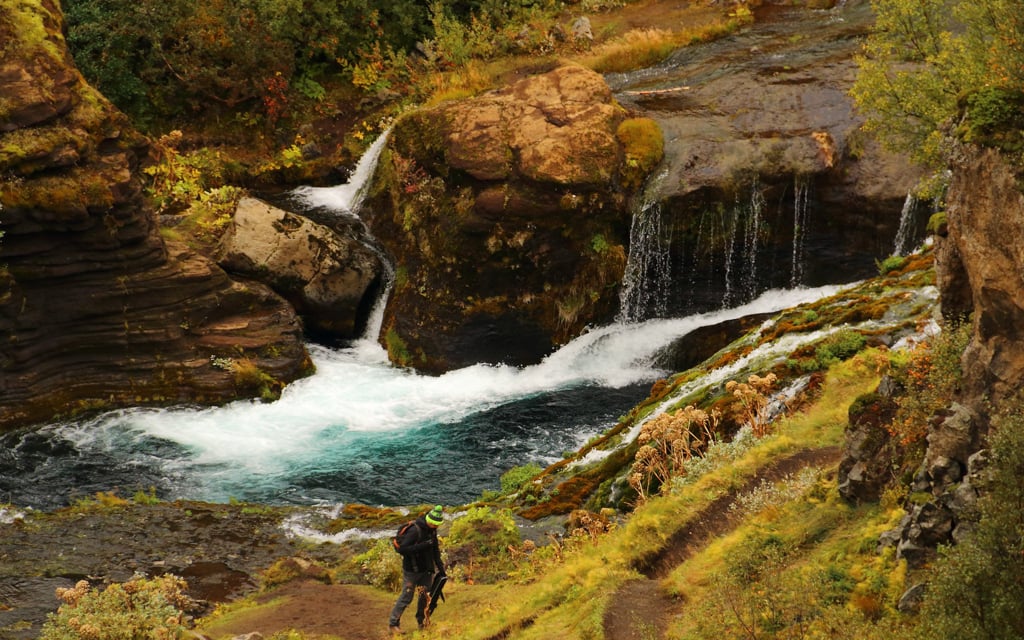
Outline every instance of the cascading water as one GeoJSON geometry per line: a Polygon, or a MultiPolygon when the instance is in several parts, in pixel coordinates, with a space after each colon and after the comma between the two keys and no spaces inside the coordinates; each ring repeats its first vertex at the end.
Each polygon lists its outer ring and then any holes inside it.
{"type": "Polygon", "coordinates": [[[913,240],[915,215],[917,208],[918,200],[912,193],[908,193],[902,208],[899,226],[895,238],[892,256],[906,256],[913,248],[911,244],[913,240]]]}
{"type": "Polygon", "coordinates": [[[391,130],[386,130],[374,141],[360,159],[352,173],[348,182],[334,187],[320,187],[302,186],[291,191],[291,197],[303,206],[357,219],[365,235],[363,244],[377,256],[384,270],[382,291],[370,312],[360,343],[375,342],[379,335],[387,302],[394,282],[394,267],[390,259],[370,234],[359,214],[368,186],[374,175],[379,159],[391,130]]]}
{"type": "Polygon", "coordinates": [[[309,208],[323,208],[352,216],[356,216],[366,194],[366,190],[375,172],[380,155],[386,143],[390,130],[386,130],[375,140],[359,160],[348,182],[334,187],[314,187],[306,186],[297,188],[292,192],[292,196],[309,208]]]}
{"type": "Polygon", "coordinates": [[[804,275],[804,243],[806,235],[808,222],[809,179],[805,176],[797,174],[794,178],[794,215],[791,270],[790,287],[799,286],[803,281],[804,275]]]}
{"type": "Polygon", "coordinates": [[[774,311],[834,293],[838,286],[815,289],[773,291],[742,307],[679,318],[606,326],[586,333],[530,368],[478,365],[433,377],[390,366],[381,347],[368,341],[343,350],[310,346],[317,374],[289,385],[278,402],[266,403],[244,401],[217,408],[133,409],[109,413],[89,420],[50,425],[40,430],[10,434],[0,439],[0,496],[19,506],[54,508],[99,491],[157,488],[159,497],[225,502],[231,499],[272,504],[333,504],[353,501],[372,504],[461,503],[477,499],[484,490],[496,489],[502,472],[528,462],[552,463],[606,429],[647,394],[652,381],[666,374],[655,365],[664,346],[700,327],[751,314],[774,311]]]}
{"type": "Polygon", "coordinates": [[[744,236],[745,267],[743,275],[743,288],[748,297],[756,294],[758,286],[758,257],[762,231],[763,217],[766,201],[762,191],[759,186],[759,181],[755,178],[751,188],[751,197],[745,225],[744,236]]]}
{"type": "Polygon", "coordinates": [[[725,239],[725,289],[721,304],[725,307],[731,306],[756,294],[758,287],[758,256],[765,200],[759,184],[759,180],[755,176],[750,189],[749,201],[744,202],[738,195],[729,217],[729,224],[725,239]]]}
{"type": "MultiPolygon", "coordinates": [[[[666,315],[671,277],[671,228],[667,225],[660,201],[649,199],[652,188],[647,188],[631,221],[628,258],[623,278],[620,300],[619,322],[633,322],[666,315]]],[[[666,176],[661,172],[654,180],[655,184],[666,176]]]]}

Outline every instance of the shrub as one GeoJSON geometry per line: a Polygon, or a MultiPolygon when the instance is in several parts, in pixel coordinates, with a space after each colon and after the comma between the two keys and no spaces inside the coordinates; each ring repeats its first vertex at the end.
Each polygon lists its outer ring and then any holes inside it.
{"type": "Polygon", "coordinates": [[[858,58],[859,73],[851,92],[867,119],[866,128],[877,133],[887,148],[909,152],[915,159],[939,169],[944,165],[942,149],[943,127],[964,105],[957,103],[957,96],[977,96],[967,100],[967,113],[973,132],[1012,119],[1008,88],[1020,87],[1024,76],[1024,17],[1016,0],[877,0],[871,4],[876,14],[874,30],[866,42],[864,55],[858,58]]]}
{"type": "Polygon", "coordinates": [[[1024,107],[1024,94],[1016,89],[1006,89],[998,87],[984,87],[965,98],[966,108],[965,117],[961,125],[961,134],[964,139],[972,142],[1001,144],[1011,132],[1018,132],[1024,125],[1024,117],[1021,112],[1024,107]]]}
{"type": "Polygon", "coordinates": [[[402,558],[394,549],[389,538],[384,538],[374,542],[367,551],[355,557],[354,560],[358,565],[361,573],[368,583],[376,587],[396,592],[401,586],[402,580],[402,558]]]}
{"type": "Polygon", "coordinates": [[[640,500],[645,501],[653,492],[668,485],[675,476],[684,475],[687,461],[703,452],[712,440],[721,415],[715,411],[709,413],[691,405],[673,413],[664,413],[649,420],[643,425],[637,439],[639,446],[629,477],[629,484],[637,493],[640,500]]]}
{"type": "Polygon", "coordinates": [[[776,374],[769,373],[765,376],[750,375],[746,383],[730,381],[726,384],[726,390],[740,401],[746,421],[750,426],[755,437],[762,437],[767,434],[770,420],[769,409],[770,399],[769,394],[777,380],[776,374]]]}
{"type": "Polygon", "coordinates": [[[93,590],[85,579],[78,582],[74,588],[57,590],[57,597],[64,602],[56,613],[50,614],[41,631],[40,640],[132,640],[139,638],[158,640],[171,640],[187,637],[183,611],[189,604],[189,600],[184,594],[187,584],[183,579],[171,574],[151,579],[137,578],[122,584],[113,584],[102,590],[93,590]]]}
{"type": "Polygon", "coordinates": [[[933,339],[918,344],[910,353],[906,362],[893,361],[892,377],[905,388],[912,391],[897,399],[897,414],[889,428],[890,434],[898,438],[904,446],[923,440],[927,432],[928,420],[937,411],[947,406],[959,388],[962,377],[960,358],[970,338],[971,328],[969,322],[950,322],[933,339]]]}
{"type": "Polygon", "coordinates": [[[505,576],[511,565],[510,548],[517,548],[521,539],[519,530],[513,520],[511,511],[507,509],[493,510],[487,507],[472,507],[464,515],[454,520],[442,546],[452,570],[468,580],[488,582],[505,576]]]}
{"type": "Polygon", "coordinates": [[[73,505],[76,509],[87,510],[94,508],[116,508],[126,506],[130,503],[128,500],[118,495],[115,489],[114,491],[103,491],[97,492],[91,496],[80,498],[75,500],[73,505]]]}
{"type": "Polygon", "coordinates": [[[135,504],[146,505],[152,505],[159,504],[161,501],[156,492],[156,488],[151,485],[147,491],[140,489],[133,494],[132,500],[135,504]]]}

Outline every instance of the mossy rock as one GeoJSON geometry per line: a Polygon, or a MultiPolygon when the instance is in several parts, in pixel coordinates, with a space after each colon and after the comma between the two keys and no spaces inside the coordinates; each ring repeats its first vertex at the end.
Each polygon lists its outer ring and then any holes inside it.
{"type": "Polygon", "coordinates": [[[664,139],[663,134],[657,122],[649,118],[629,118],[620,123],[616,135],[624,149],[623,184],[632,191],[638,189],[646,178],[662,159],[664,155],[664,139]]]}

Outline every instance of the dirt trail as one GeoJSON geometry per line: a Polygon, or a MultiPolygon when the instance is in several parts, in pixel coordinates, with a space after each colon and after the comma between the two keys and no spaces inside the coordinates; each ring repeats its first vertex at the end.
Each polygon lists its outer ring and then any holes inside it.
{"type": "MultiPolygon", "coordinates": [[[[326,584],[313,580],[302,580],[288,583],[259,597],[256,602],[263,604],[274,602],[275,606],[253,608],[244,615],[227,617],[222,621],[206,625],[203,631],[211,637],[238,637],[258,631],[265,639],[280,631],[294,630],[301,631],[308,640],[323,638],[350,640],[378,640],[391,637],[387,629],[388,616],[397,594],[388,594],[372,587],[340,584],[326,584]]],[[[406,612],[404,623],[416,628],[411,609],[406,612]]]]}
{"type": "Polygon", "coordinates": [[[738,496],[749,491],[765,481],[774,482],[809,466],[825,467],[837,463],[841,454],[839,447],[800,451],[768,466],[752,477],[740,488],[715,500],[692,522],[672,536],[664,548],[635,566],[647,579],[630,582],[622,586],[613,598],[605,614],[604,627],[606,640],[646,640],[663,637],[671,616],[678,611],[679,604],[661,590],[659,580],[669,575],[672,570],[696,553],[712,538],[727,532],[737,525],[730,507],[738,496]]]}
{"type": "MultiPolygon", "coordinates": [[[[648,640],[662,637],[672,614],[678,613],[679,603],[662,592],[658,581],[699,550],[712,538],[730,530],[737,524],[729,508],[738,496],[766,481],[775,481],[809,466],[825,467],[836,463],[840,455],[839,447],[800,451],[763,469],[735,491],[717,498],[690,524],[675,534],[661,551],[644,559],[636,568],[648,578],[624,584],[614,597],[605,616],[604,627],[606,640],[648,640]]],[[[344,640],[379,640],[387,637],[387,617],[396,595],[367,586],[323,584],[312,579],[288,583],[259,597],[258,603],[275,602],[277,606],[256,608],[242,616],[230,617],[204,627],[210,637],[236,637],[258,631],[265,637],[290,629],[300,631],[311,640],[323,637],[340,638],[344,640]]],[[[415,629],[411,610],[406,610],[405,628],[415,629]]]]}

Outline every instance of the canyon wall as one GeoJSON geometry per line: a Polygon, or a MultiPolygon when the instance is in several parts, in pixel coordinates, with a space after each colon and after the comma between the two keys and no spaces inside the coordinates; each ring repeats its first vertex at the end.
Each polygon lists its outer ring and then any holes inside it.
{"type": "Polygon", "coordinates": [[[62,15],[57,1],[0,4],[0,244],[0,430],[109,407],[186,402],[215,403],[256,395],[273,396],[284,383],[307,373],[311,366],[302,341],[301,324],[290,306],[264,286],[232,280],[217,265],[185,246],[164,241],[143,196],[140,168],[149,151],[148,140],[133,130],[126,118],[84,81],[68,54],[62,33],[62,15]]]}

